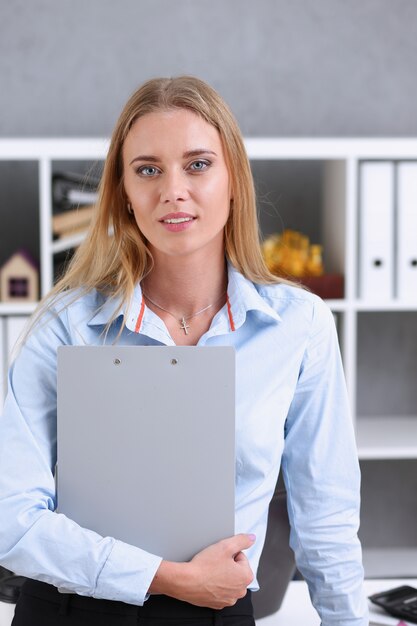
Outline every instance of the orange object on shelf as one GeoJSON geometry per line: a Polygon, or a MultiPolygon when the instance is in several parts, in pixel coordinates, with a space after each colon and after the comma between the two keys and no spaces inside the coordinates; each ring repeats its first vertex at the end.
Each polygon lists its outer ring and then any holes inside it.
{"type": "Polygon", "coordinates": [[[262,244],[262,250],[265,261],[270,271],[278,275],[287,275],[296,278],[302,278],[306,276],[321,276],[324,272],[322,256],[323,247],[318,244],[311,244],[308,237],[297,231],[286,229],[280,234],[275,234],[271,235],[264,240],[262,244]]]}
{"type": "Polygon", "coordinates": [[[311,244],[308,237],[297,231],[286,229],[281,234],[277,233],[269,236],[263,241],[262,250],[266,264],[271,272],[278,276],[298,282],[323,299],[340,299],[344,297],[344,276],[340,274],[326,274],[323,262],[323,246],[319,244],[311,244]]]}

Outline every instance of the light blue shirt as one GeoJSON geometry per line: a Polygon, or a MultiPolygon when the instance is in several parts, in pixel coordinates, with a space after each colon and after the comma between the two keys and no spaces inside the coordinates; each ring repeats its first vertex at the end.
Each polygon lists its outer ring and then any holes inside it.
{"type": "MultiPolygon", "coordinates": [[[[255,533],[257,542],[246,552],[255,574],[265,537],[268,508],[281,466],[286,485],[291,529],[290,541],[298,567],[307,581],[313,603],[320,615],[323,626],[364,626],[368,624],[360,544],[358,540],[360,474],[333,314],[320,298],[299,288],[283,285],[261,286],[251,283],[229,265],[228,302],[215,316],[209,330],[201,337],[198,345],[234,345],[236,352],[236,533],[255,533]]],[[[93,292],[56,306],[55,314],[46,314],[22,348],[9,373],[9,389],[0,423],[0,563],[15,572],[80,594],[141,605],[162,558],[110,537],[103,537],[54,512],[56,505],[54,470],[56,462],[56,353],[58,345],[112,343],[121,327],[122,313],[116,320],[105,338],[102,331],[119,303],[93,292]]],[[[125,345],[174,345],[164,322],[143,304],[141,289],[138,284],[119,343],[125,345]]],[[[257,589],[256,578],[250,588],[257,589]]]]}

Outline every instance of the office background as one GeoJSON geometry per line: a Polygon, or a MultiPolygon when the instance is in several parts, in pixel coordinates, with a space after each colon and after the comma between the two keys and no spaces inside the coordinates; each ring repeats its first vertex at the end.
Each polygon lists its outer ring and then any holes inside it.
{"type": "MultiPolygon", "coordinates": [[[[245,136],[312,137],[343,136],[400,137],[417,136],[417,2],[413,0],[290,0],[210,0],[202,3],[189,0],[118,0],[34,0],[30,2],[0,0],[0,137],[108,137],[123,103],[138,84],[151,76],[193,73],[213,84],[232,107],[245,136]]],[[[417,546],[417,498],[410,498],[410,475],[417,478],[416,461],[363,462],[363,519],[361,535],[368,547],[385,541],[394,546],[417,546]]],[[[8,247],[17,236],[28,249],[35,245],[31,234],[38,228],[36,211],[24,213],[24,230],[20,211],[11,211],[7,188],[20,186],[21,206],[31,202],[36,169],[27,163],[4,166],[0,176],[0,220],[8,220],[8,241],[0,240],[0,264],[13,250],[8,247]]],[[[415,317],[409,316],[403,328],[385,338],[382,358],[389,359],[391,341],[399,360],[371,390],[364,387],[362,403],[378,406],[384,389],[391,385],[394,394],[406,396],[412,414],[417,410],[417,387],[405,389],[396,372],[417,368],[415,317]],[[398,340],[404,345],[398,357],[398,340]]],[[[317,179],[310,166],[301,164],[278,183],[265,171],[260,191],[272,188],[269,196],[284,227],[297,227],[294,209],[286,209],[285,201],[298,181],[298,207],[320,200],[317,179]]],[[[384,334],[372,324],[362,325],[360,341],[375,347],[375,333],[384,334]]],[[[364,376],[372,377],[368,362],[363,364],[364,376]]]]}

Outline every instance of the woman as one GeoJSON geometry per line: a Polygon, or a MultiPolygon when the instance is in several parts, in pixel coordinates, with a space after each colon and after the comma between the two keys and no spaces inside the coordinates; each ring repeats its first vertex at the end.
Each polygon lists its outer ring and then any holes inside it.
{"type": "Polygon", "coordinates": [[[156,624],[252,624],[250,590],[257,590],[256,571],[265,535],[267,512],[281,466],[286,483],[292,532],[291,545],[324,625],[367,625],[360,546],[358,541],[359,473],[335,328],[330,311],[319,298],[268,273],[260,253],[253,181],[240,132],[230,111],[215,91],[195,77],[149,80],[130,98],[116,125],[104,169],[95,221],[64,276],[43,304],[10,372],[9,393],[2,418],[0,437],[1,524],[0,559],[3,565],[34,580],[27,583],[16,610],[14,626],[57,624],[136,624],[138,617],[156,624]],[[237,358],[236,535],[206,548],[187,563],[174,563],[109,537],[102,537],[53,512],[56,504],[53,474],[56,461],[56,348],[63,344],[114,343],[134,345],[234,345],[237,358]]]}

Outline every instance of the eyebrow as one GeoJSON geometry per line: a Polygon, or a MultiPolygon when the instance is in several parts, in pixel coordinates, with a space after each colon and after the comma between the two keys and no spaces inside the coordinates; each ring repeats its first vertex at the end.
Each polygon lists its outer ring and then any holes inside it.
{"type": "MultiPolygon", "coordinates": [[[[197,156],[201,156],[203,154],[210,154],[214,156],[218,156],[215,152],[209,149],[201,148],[190,150],[183,153],[183,158],[189,158],[197,156]]],[[[160,158],[153,155],[148,155],[139,155],[134,158],[129,164],[130,165],[137,161],[144,161],[149,162],[156,163],[160,162],[160,158]]]]}

